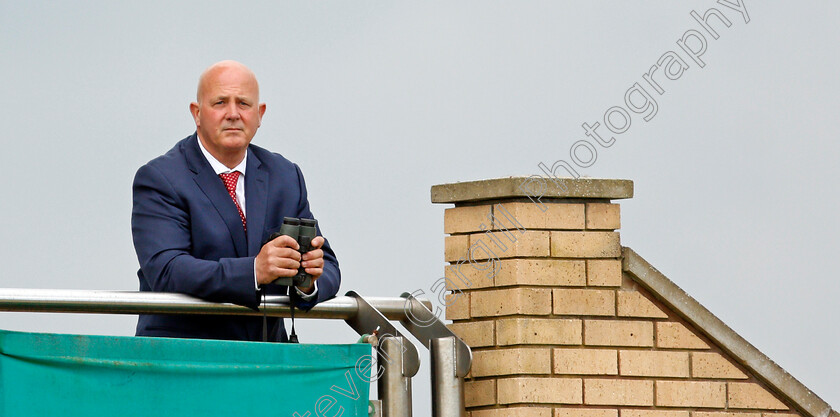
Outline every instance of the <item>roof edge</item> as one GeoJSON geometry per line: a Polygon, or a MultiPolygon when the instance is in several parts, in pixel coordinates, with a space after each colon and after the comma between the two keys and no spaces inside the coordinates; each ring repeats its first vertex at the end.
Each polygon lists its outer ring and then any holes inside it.
{"type": "Polygon", "coordinates": [[[734,331],[707,309],[630,248],[622,247],[622,269],[661,301],[690,323],[764,382],[774,391],[810,417],[840,417],[839,413],[800,382],[734,331]]]}

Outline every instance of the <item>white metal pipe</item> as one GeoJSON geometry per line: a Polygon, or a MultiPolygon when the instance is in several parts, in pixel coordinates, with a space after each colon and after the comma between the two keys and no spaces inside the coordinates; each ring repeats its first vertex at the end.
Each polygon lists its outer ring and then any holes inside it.
{"type": "MultiPolygon", "coordinates": [[[[0,288],[0,311],[31,312],[136,314],[146,313],[169,314],[213,314],[259,316],[263,314],[262,310],[253,310],[249,308],[228,303],[214,303],[183,294],[129,291],[0,288]]],[[[348,319],[354,316],[359,309],[355,297],[340,296],[320,303],[307,312],[297,311],[294,316],[305,318],[348,319]]],[[[399,297],[364,297],[368,302],[390,320],[404,320],[406,316],[406,299],[399,297]]],[[[265,312],[268,316],[289,317],[289,298],[285,296],[270,296],[266,298],[265,312]]],[[[430,305],[430,301],[424,300],[426,304],[430,305]]]]}
{"type": "Polygon", "coordinates": [[[410,343],[404,337],[388,337],[381,340],[378,352],[378,362],[385,370],[377,380],[377,386],[382,406],[382,417],[412,417],[412,402],[411,379],[404,370],[403,344],[410,343]]]}
{"type": "Polygon", "coordinates": [[[466,416],[463,379],[458,376],[457,368],[458,355],[455,337],[443,337],[430,340],[429,348],[431,361],[432,407],[432,417],[462,417],[466,416]]]}

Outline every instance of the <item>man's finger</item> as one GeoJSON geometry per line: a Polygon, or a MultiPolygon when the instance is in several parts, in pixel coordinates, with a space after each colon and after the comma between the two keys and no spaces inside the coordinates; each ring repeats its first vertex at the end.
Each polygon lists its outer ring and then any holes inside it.
{"type": "Polygon", "coordinates": [[[305,268],[305,272],[313,277],[313,279],[317,279],[319,277],[323,274],[323,269],[321,268],[305,268]]]}
{"type": "MultiPolygon", "coordinates": [[[[295,276],[298,272],[298,269],[291,269],[285,268],[273,267],[272,270],[273,275],[277,278],[284,277],[291,277],[295,276]]],[[[273,279],[272,282],[274,281],[273,279]]]]}
{"type": "Polygon", "coordinates": [[[269,243],[275,247],[286,247],[291,248],[297,250],[299,249],[299,245],[296,240],[286,235],[281,235],[274,239],[269,243]]]}
{"type": "Polygon", "coordinates": [[[279,247],[281,248],[276,248],[270,253],[274,257],[288,259],[292,259],[296,261],[301,261],[301,254],[296,250],[292,248],[286,247],[279,247]]]}
{"type": "Polygon", "coordinates": [[[287,269],[293,270],[291,269],[297,270],[300,266],[300,262],[294,259],[286,257],[273,257],[270,261],[271,265],[275,267],[287,269]]]}
{"type": "Polygon", "coordinates": [[[325,243],[325,239],[321,236],[317,236],[311,240],[310,246],[312,249],[316,249],[321,248],[324,243],[325,243]]]}
{"type": "Polygon", "coordinates": [[[323,268],[324,264],[323,259],[319,259],[321,260],[315,260],[302,262],[301,265],[305,268],[323,268]]]}
{"type": "Polygon", "coordinates": [[[323,250],[319,249],[316,249],[311,251],[304,254],[303,255],[301,259],[305,261],[309,260],[320,259],[318,258],[323,259],[323,250]]]}

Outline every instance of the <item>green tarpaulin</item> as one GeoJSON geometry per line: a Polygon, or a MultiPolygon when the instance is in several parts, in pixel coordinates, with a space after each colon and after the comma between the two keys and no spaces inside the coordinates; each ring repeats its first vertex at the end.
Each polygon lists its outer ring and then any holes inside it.
{"type": "Polygon", "coordinates": [[[372,352],[369,344],[338,345],[311,345],[133,337],[92,336],[14,332],[0,330],[0,416],[247,416],[367,416],[369,383],[356,368],[357,363],[372,352]]]}

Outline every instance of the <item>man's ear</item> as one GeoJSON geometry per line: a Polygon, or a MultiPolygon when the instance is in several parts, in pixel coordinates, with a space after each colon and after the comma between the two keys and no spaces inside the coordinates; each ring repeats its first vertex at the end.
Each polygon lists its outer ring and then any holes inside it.
{"type": "Polygon", "coordinates": [[[191,102],[189,106],[190,110],[191,113],[194,119],[197,128],[198,126],[199,128],[199,104],[196,102],[191,102]]]}
{"type": "Polygon", "coordinates": [[[261,126],[261,121],[264,114],[266,110],[266,104],[264,103],[260,103],[259,106],[259,120],[258,127],[261,126]]]}

